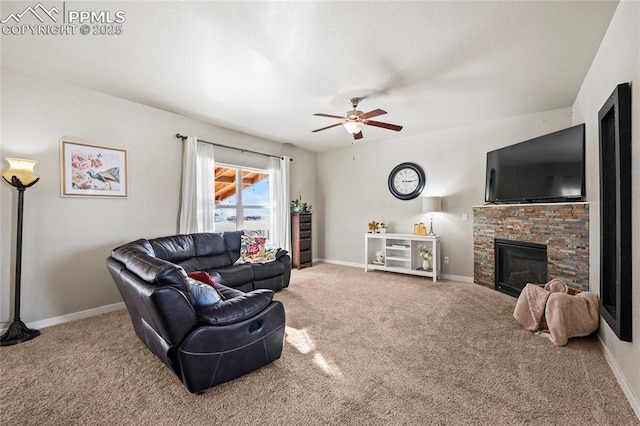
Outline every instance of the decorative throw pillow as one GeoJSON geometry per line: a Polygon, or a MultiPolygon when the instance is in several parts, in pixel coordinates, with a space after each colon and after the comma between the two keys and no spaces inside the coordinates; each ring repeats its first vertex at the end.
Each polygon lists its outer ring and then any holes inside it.
{"type": "Polygon", "coordinates": [[[206,271],[195,271],[187,273],[188,277],[209,285],[217,292],[222,300],[226,299],[224,295],[220,291],[217,286],[215,282],[211,277],[206,271]]]}
{"type": "Polygon", "coordinates": [[[236,264],[245,263],[263,263],[275,260],[278,248],[269,245],[266,238],[261,236],[252,236],[244,234],[241,237],[241,243],[240,256],[236,262],[236,264]]]}
{"type": "Polygon", "coordinates": [[[215,305],[221,301],[222,299],[216,289],[209,285],[189,277],[188,279],[189,289],[194,301],[194,306],[196,309],[200,309],[215,305]]]}

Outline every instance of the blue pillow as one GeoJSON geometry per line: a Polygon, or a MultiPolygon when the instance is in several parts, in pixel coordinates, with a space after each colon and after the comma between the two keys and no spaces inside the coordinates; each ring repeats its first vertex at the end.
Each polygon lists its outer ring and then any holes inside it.
{"type": "Polygon", "coordinates": [[[216,289],[209,285],[192,278],[188,278],[189,290],[194,301],[194,306],[196,309],[200,309],[215,305],[221,301],[222,299],[216,289]]]}

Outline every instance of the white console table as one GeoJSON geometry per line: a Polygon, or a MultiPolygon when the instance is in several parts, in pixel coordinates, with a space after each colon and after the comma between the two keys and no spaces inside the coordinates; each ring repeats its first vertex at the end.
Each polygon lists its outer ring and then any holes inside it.
{"type": "Polygon", "coordinates": [[[431,277],[435,283],[440,273],[440,237],[408,234],[384,233],[365,233],[365,272],[372,270],[377,270],[431,277]],[[430,245],[432,250],[432,256],[430,260],[430,269],[422,270],[422,259],[419,253],[418,245],[430,245]],[[383,251],[385,260],[380,264],[375,260],[377,251],[383,251]]]}

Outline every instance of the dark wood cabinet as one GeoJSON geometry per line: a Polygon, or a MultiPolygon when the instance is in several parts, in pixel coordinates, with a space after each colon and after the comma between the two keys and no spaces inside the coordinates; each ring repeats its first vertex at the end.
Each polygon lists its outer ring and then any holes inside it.
{"type": "Polygon", "coordinates": [[[292,218],[291,222],[292,226],[292,266],[298,269],[312,266],[312,213],[292,213],[292,218]]]}

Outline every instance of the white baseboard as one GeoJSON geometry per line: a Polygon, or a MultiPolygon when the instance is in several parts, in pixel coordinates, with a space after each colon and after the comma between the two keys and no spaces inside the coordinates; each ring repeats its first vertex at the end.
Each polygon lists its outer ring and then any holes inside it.
{"type": "Polygon", "coordinates": [[[328,259],[318,259],[319,263],[323,263],[334,264],[344,266],[360,268],[364,269],[364,264],[359,263],[355,262],[349,262],[336,260],[328,259]]]}
{"type": "Polygon", "coordinates": [[[627,398],[630,404],[638,419],[640,419],[640,402],[634,394],[632,390],[628,384],[617,363],[613,356],[604,343],[598,334],[598,340],[602,349],[605,358],[609,365],[621,388],[623,392],[627,398]]]}
{"type": "Polygon", "coordinates": [[[468,283],[474,283],[473,278],[474,277],[464,276],[446,274],[443,274],[441,278],[453,281],[468,283]]]}
{"type": "MultiPolygon", "coordinates": [[[[25,323],[30,329],[40,329],[72,321],[86,318],[123,309],[125,309],[125,305],[123,301],[118,303],[90,309],[65,315],[33,322],[25,323]]],[[[0,333],[4,334],[8,328],[3,328],[0,333]]]]}

